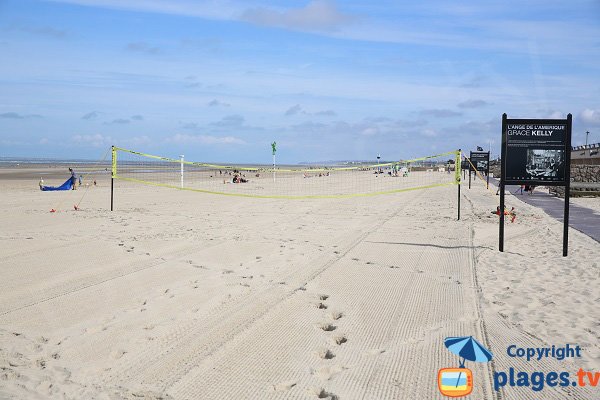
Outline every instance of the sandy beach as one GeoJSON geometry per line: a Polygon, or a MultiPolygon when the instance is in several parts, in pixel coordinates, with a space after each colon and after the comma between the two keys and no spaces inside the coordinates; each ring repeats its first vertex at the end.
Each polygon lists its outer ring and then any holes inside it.
{"type": "MultiPolygon", "coordinates": [[[[38,170],[26,176],[7,169],[1,174],[2,197],[0,246],[0,399],[429,399],[442,398],[437,388],[437,373],[440,368],[458,367],[459,359],[444,347],[444,337],[472,335],[495,354],[491,363],[466,362],[474,377],[473,399],[590,399],[599,397],[600,387],[545,386],[542,393],[523,386],[494,389],[494,373],[507,370],[555,372],[600,371],[599,303],[600,299],[600,243],[571,228],[569,257],[562,258],[562,224],[509,194],[506,206],[517,208],[517,221],[506,225],[505,253],[497,252],[498,224],[494,211],[497,199],[480,184],[462,188],[461,221],[456,220],[456,185],[366,198],[288,200],[243,198],[194,193],[116,181],[115,211],[110,212],[109,179],[99,175],[98,185],[73,191],[45,193],[37,190],[38,170]],[[528,360],[507,356],[509,345],[537,348],[570,344],[582,347],[581,358],[528,360]]],[[[589,208],[599,210],[599,199],[585,199],[589,208]]]]}

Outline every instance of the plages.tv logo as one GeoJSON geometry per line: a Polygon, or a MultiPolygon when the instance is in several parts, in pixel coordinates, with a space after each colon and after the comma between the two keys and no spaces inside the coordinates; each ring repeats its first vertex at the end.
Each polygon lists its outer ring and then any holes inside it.
{"type": "Polygon", "coordinates": [[[459,356],[460,364],[459,368],[443,368],[438,371],[438,388],[441,394],[448,397],[461,397],[469,395],[473,389],[473,375],[471,370],[465,367],[465,361],[468,360],[474,362],[489,362],[493,357],[492,353],[471,336],[463,337],[449,337],[444,340],[445,345],[449,351],[459,356]]]}

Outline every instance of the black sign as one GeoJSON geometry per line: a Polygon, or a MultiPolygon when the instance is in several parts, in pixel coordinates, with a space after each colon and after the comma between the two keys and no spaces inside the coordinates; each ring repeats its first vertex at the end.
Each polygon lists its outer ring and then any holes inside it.
{"type": "Polygon", "coordinates": [[[468,160],[463,160],[465,161],[461,161],[461,169],[464,170],[469,170],[470,168],[470,164],[468,160]]]}
{"type": "Polygon", "coordinates": [[[566,119],[537,120],[525,119],[508,119],[506,114],[502,116],[502,141],[500,193],[499,220],[499,250],[504,252],[504,216],[507,211],[505,204],[505,186],[510,184],[525,185],[564,186],[563,249],[563,256],[567,256],[568,252],[570,181],[571,143],[572,115],[568,114],[566,119]]]}
{"type": "Polygon", "coordinates": [[[473,150],[470,154],[470,162],[471,160],[470,168],[471,172],[474,167],[478,172],[482,173],[489,174],[489,152],[479,152],[481,151],[473,152],[473,150]]]}
{"type": "Polygon", "coordinates": [[[566,185],[566,177],[567,153],[570,148],[570,124],[568,120],[543,120],[505,119],[503,126],[503,160],[502,178],[506,184],[524,184],[561,186],[566,185]]]}

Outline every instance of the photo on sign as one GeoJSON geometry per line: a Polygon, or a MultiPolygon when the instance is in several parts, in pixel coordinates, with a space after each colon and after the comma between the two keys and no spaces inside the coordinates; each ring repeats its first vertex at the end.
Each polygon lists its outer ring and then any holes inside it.
{"type": "Polygon", "coordinates": [[[478,161],[477,160],[476,166],[477,170],[482,171],[487,171],[488,167],[488,161],[482,160],[478,161]]]}
{"type": "Polygon", "coordinates": [[[560,149],[527,149],[527,162],[526,169],[527,179],[532,179],[543,180],[555,178],[561,176],[564,164],[564,150],[560,149]]]}

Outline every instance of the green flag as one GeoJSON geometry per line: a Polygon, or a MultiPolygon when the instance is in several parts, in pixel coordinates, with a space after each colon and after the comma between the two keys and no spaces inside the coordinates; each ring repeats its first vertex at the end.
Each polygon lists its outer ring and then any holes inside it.
{"type": "Polygon", "coordinates": [[[272,154],[275,155],[276,151],[276,144],[275,140],[272,144],[271,142],[272,150],[272,154]]]}

